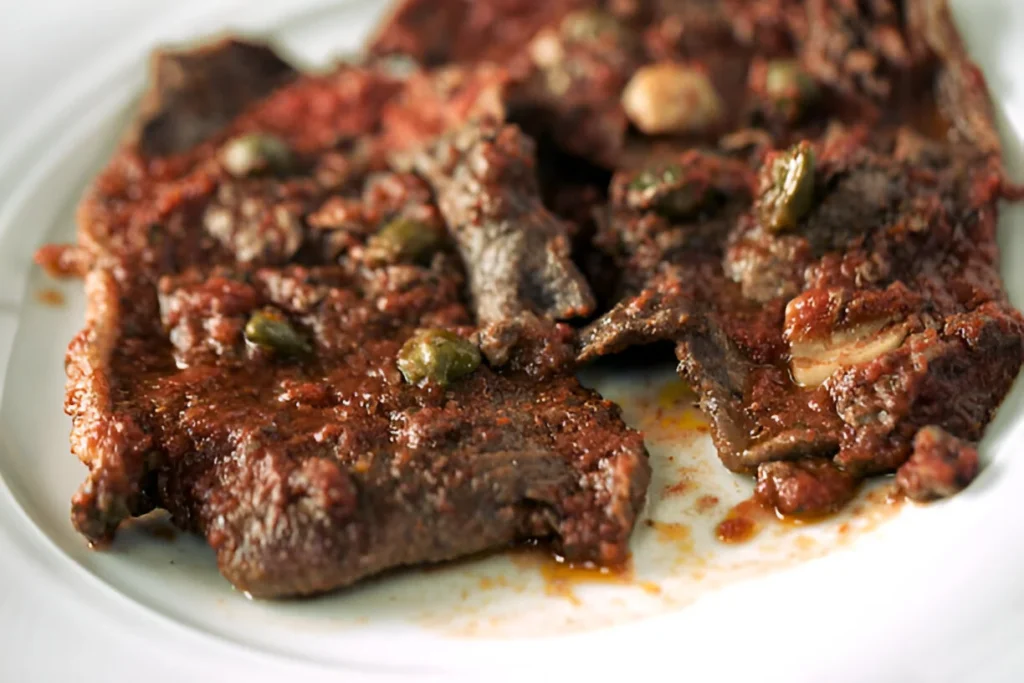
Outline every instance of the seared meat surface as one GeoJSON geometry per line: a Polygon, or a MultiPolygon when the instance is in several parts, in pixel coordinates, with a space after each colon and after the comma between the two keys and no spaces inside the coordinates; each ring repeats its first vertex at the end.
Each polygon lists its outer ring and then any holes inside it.
{"type": "Polygon", "coordinates": [[[758,482],[754,493],[758,500],[786,515],[821,514],[835,511],[852,498],[857,489],[858,479],[824,459],[808,459],[804,460],[767,462],[758,467],[758,482]]]}
{"type": "Polygon", "coordinates": [[[106,544],[123,520],[157,507],[169,509],[176,525],[207,537],[225,578],[258,597],[318,594],[397,566],[446,560],[529,540],[541,541],[570,561],[615,566],[627,562],[629,536],[644,500],[650,470],[641,436],[623,425],[618,409],[581,385],[562,369],[572,356],[571,329],[554,320],[590,312],[590,291],[572,263],[563,224],[541,205],[529,140],[513,128],[466,128],[474,138],[465,160],[425,178],[438,189],[413,174],[391,171],[387,159],[477,117],[501,118],[503,76],[494,69],[417,71],[399,78],[372,64],[296,79],[247,106],[234,120],[168,157],[148,156],[131,137],[81,205],[79,251],[88,255],[86,326],[69,347],[67,410],[73,420],[72,449],[91,471],[73,501],[72,521],[92,543],[106,544]],[[462,259],[501,234],[522,247],[492,252],[509,260],[508,279],[525,278],[519,286],[496,286],[502,263],[482,271],[467,257],[468,272],[498,303],[474,294],[471,315],[462,259]],[[479,358],[496,325],[516,317],[518,363],[502,368],[479,358]]]}
{"type": "Polygon", "coordinates": [[[68,348],[66,410],[73,420],[71,447],[90,472],[73,501],[72,521],[93,544],[108,543],[126,518],[166,507],[179,527],[205,535],[229,581],[259,597],[307,595],[337,588],[393,567],[444,560],[535,539],[574,562],[621,565],[651,476],[642,437],[624,424],[616,407],[580,385],[572,374],[582,364],[641,345],[667,341],[711,424],[711,437],[725,467],[757,478],[756,498],[783,514],[818,515],[840,509],[869,475],[894,472],[905,495],[923,501],[951,495],[971,482],[979,467],[975,444],[1014,381],[1024,358],[1024,317],[1011,307],[1001,281],[996,233],[998,201],[1023,194],[1007,182],[985,82],[965,53],[942,0],[401,0],[360,57],[321,74],[299,74],[265,45],[228,39],[196,50],[158,52],[140,118],[80,205],[77,246],[41,248],[36,260],[53,272],[86,277],[87,323],[68,348]]]}
{"type": "Polygon", "coordinates": [[[110,538],[122,517],[158,506],[170,510],[177,525],[204,535],[216,551],[221,572],[237,587],[261,597],[319,593],[396,566],[445,560],[529,539],[540,539],[572,561],[615,565],[626,561],[628,536],[645,493],[648,471],[642,440],[623,426],[617,409],[564,375],[539,384],[524,375],[501,375],[484,366],[446,387],[430,382],[417,386],[406,382],[395,363],[403,343],[420,327],[449,329],[467,336],[472,331],[452,263],[439,257],[431,267],[399,265],[349,272],[344,266],[267,268],[245,273],[218,270],[208,275],[192,271],[160,279],[160,308],[170,335],[139,335],[132,312],[121,308],[121,284],[102,270],[90,274],[90,305],[104,310],[83,335],[118,334],[118,342],[106,362],[95,358],[85,341],[68,355],[74,395],[95,395],[97,382],[111,386],[107,405],[94,412],[74,401],[69,405],[79,431],[98,431],[118,424],[126,429],[93,446],[90,477],[74,499],[73,520],[81,532],[97,543],[110,538]],[[254,344],[250,328],[254,314],[275,310],[308,345],[307,353],[285,354],[286,348],[254,344]]]}
{"type": "MultiPolygon", "coordinates": [[[[976,442],[1020,370],[1024,340],[1021,316],[1009,304],[999,276],[995,234],[997,206],[1006,186],[984,81],[964,54],[941,3],[875,3],[869,7],[824,2],[796,4],[777,14],[782,32],[790,30],[789,47],[757,46],[749,65],[750,122],[764,127],[713,139],[712,130],[695,142],[680,136],[676,152],[654,143],[647,163],[617,171],[593,244],[606,281],[609,268],[617,275],[609,311],[583,329],[578,338],[579,362],[656,341],[675,340],[680,372],[694,387],[709,418],[717,451],[727,468],[759,475],[759,497],[784,512],[817,514],[835,509],[852,495],[859,477],[896,470],[910,457],[917,431],[932,423],[958,438],[976,442]],[[765,73],[777,49],[794,50],[817,92],[813,106],[787,116],[766,106],[775,81],[794,71],[765,73]],[[903,88],[921,99],[911,106],[899,93],[903,88]],[[806,27],[793,18],[805,11],[806,27]]],[[[694,43],[689,54],[713,54],[714,45],[694,43]]],[[[727,68],[726,61],[708,57],[710,71],[727,68]]]]}

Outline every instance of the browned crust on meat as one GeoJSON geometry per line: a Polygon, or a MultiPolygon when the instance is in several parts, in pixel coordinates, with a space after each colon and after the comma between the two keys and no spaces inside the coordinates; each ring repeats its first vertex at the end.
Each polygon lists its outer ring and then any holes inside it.
{"type": "Polygon", "coordinates": [[[120,336],[121,301],[117,285],[109,272],[92,269],[86,277],[86,324],[69,345],[66,362],[67,379],[65,409],[72,418],[71,447],[73,452],[89,469],[89,475],[72,500],[72,520],[76,528],[93,543],[104,544],[110,541],[120,521],[147,511],[148,507],[141,497],[140,485],[146,466],[146,456],[152,440],[129,415],[115,412],[112,396],[111,358],[120,336]]]}

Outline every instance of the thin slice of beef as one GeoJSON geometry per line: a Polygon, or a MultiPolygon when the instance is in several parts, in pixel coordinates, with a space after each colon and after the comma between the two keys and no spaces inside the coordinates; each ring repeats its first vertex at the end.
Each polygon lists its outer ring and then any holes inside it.
{"type": "Polygon", "coordinates": [[[663,339],[676,340],[681,374],[694,386],[711,421],[714,443],[727,468],[750,473],[769,462],[832,458],[851,478],[895,470],[909,457],[913,435],[925,424],[936,424],[963,438],[975,440],[1017,375],[1021,361],[1021,317],[1007,305],[994,253],[995,205],[1002,184],[998,163],[955,142],[912,146],[904,135],[887,144],[865,144],[866,131],[835,131],[813,145],[766,155],[759,197],[724,233],[728,243],[720,266],[707,259],[722,247],[708,235],[715,219],[705,217],[697,230],[686,230],[686,221],[668,220],[653,209],[673,183],[622,186],[629,192],[612,193],[611,217],[603,237],[628,278],[641,283],[652,270],[656,275],[639,295],[628,297],[580,333],[580,360],[663,339]],[[806,182],[806,202],[786,205],[785,221],[773,222],[777,166],[794,167],[795,154],[811,155],[799,179],[790,179],[790,190],[806,182]],[[630,196],[637,209],[627,211],[630,196]]]}
{"type": "Polygon", "coordinates": [[[146,254],[180,262],[200,256],[206,261],[223,262],[237,259],[261,263],[282,263],[293,256],[309,263],[306,251],[315,247],[337,256],[345,236],[320,234],[312,242],[304,218],[331,194],[345,192],[369,172],[386,169],[386,154],[401,149],[416,148],[476,116],[502,116],[503,70],[484,64],[477,69],[453,67],[433,72],[419,72],[403,79],[394,78],[381,67],[343,65],[323,75],[303,75],[247,106],[241,114],[227,122],[213,116],[209,123],[218,129],[212,136],[171,156],[145,156],[133,141],[122,146],[88,192],[78,211],[78,244],[93,261],[136,252],[155,239],[178,253],[167,253],[155,243],[146,254]],[[253,138],[270,138],[287,153],[289,164],[238,177],[225,168],[225,150],[237,143],[245,144],[253,138]],[[187,244],[180,238],[190,234],[196,243],[187,244]],[[247,190],[253,185],[265,188],[259,194],[247,190]],[[193,229],[205,223],[204,232],[193,229]]]}
{"type": "Polygon", "coordinates": [[[596,358],[621,352],[630,347],[678,338],[697,312],[693,307],[700,302],[693,292],[693,271],[669,268],[659,277],[655,277],[644,291],[617,304],[613,309],[582,329],[577,336],[577,361],[581,363],[590,362],[596,358]]]}
{"type": "Polygon", "coordinates": [[[700,404],[711,420],[712,436],[719,456],[725,466],[734,471],[752,473],[762,464],[771,461],[815,457],[830,457],[838,448],[840,424],[832,411],[828,394],[820,390],[804,390],[793,386],[785,369],[751,362],[724,330],[709,317],[689,327],[678,338],[676,353],[680,361],[679,372],[693,387],[700,399],[700,404]]]}
{"type": "Polygon", "coordinates": [[[154,52],[150,61],[150,88],[143,99],[136,134],[139,148],[145,156],[167,156],[185,151],[196,146],[230,123],[246,106],[296,77],[298,73],[267,45],[229,38],[197,49],[176,50],[166,49],[154,52]]]}
{"type": "Polygon", "coordinates": [[[514,126],[502,126],[484,121],[445,138],[428,151],[415,155],[411,165],[434,187],[439,205],[466,265],[475,316],[483,331],[483,351],[494,364],[506,363],[523,330],[535,326],[537,318],[554,321],[589,315],[595,306],[591,289],[571,259],[568,226],[544,208],[534,170],[534,148],[530,139],[514,126]]]}
{"type": "Polygon", "coordinates": [[[914,439],[913,452],[909,459],[898,471],[896,477],[897,486],[908,498],[920,502],[928,502],[954,495],[968,486],[977,475],[979,467],[978,453],[974,445],[951,435],[940,427],[928,426],[918,431],[914,439]]]}
{"type": "Polygon", "coordinates": [[[641,437],[623,426],[617,409],[566,376],[539,384],[525,376],[504,376],[483,366],[446,387],[431,382],[412,386],[397,369],[395,356],[416,327],[439,325],[466,335],[468,314],[458,301],[460,283],[451,266],[389,266],[382,270],[349,272],[343,267],[255,271],[251,284],[224,279],[204,283],[196,272],[168,278],[162,287],[167,320],[192,335],[171,334],[178,348],[173,356],[164,338],[131,334],[133,313],[121,307],[128,294],[100,270],[96,274],[106,285],[90,289],[91,324],[104,324],[102,336],[90,325],[69,355],[71,411],[79,438],[72,445],[91,467],[90,477],[75,498],[73,520],[94,543],[109,540],[121,519],[155,506],[168,508],[177,525],[203,534],[217,552],[221,572],[239,588],[262,598],[312,594],[340,587],[392,567],[445,560],[529,539],[541,539],[571,561],[616,565],[626,560],[628,536],[644,497],[649,472],[641,437]],[[258,346],[243,331],[253,314],[270,306],[279,311],[288,325],[308,342],[309,355],[292,356],[258,346]],[[92,343],[99,335],[111,341],[101,349],[92,343]]]}
{"type": "MultiPolygon", "coordinates": [[[[90,471],[72,503],[75,528],[97,545],[110,541],[122,520],[160,506],[171,511],[175,524],[206,536],[226,577],[244,590],[266,598],[328,591],[396,566],[444,560],[527,540],[539,540],[572,561],[619,565],[628,558],[628,539],[646,491],[649,469],[641,436],[624,425],[617,409],[561,370],[572,361],[571,329],[554,319],[586,314],[592,306],[589,290],[569,259],[567,227],[542,207],[529,140],[512,128],[467,128],[471,142],[452,163],[452,191],[386,168],[388,154],[414,148],[478,115],[501,118],[503,71],[492,66],[395,75],[378,63],[298,78],[255,102],[197,143],[170,156],[145,157],[132,141],[123,147],[86,197],[79,214],[81,242],[90,252],[87,325],[69,347],[66,411],[73,417],[72,449],[90,471]],[[432,190],[464,219],[482,221],[476,239],[500,237],[497,255],[518,267],[523,290],[493,310],[492,327],[478,330],[465,299],[466,272],[442,229],[447,216],[432,190]],[[461,351],[459,373],[416,377],[407,366],[426,332],[461,351]],[[505,367],[494,369],[468,348],[496,337],[518,353],[505,367]],[[266,157],[239,160],[230,150],[240,148],[266,157]]],[[[472,243],[471,226],[455,222],[451,233],[472,243]]],[[[486,280],[480,291],[507,292],[486,280]]],[[[474,259],[471,273],[488,271],[474,259]]]]}

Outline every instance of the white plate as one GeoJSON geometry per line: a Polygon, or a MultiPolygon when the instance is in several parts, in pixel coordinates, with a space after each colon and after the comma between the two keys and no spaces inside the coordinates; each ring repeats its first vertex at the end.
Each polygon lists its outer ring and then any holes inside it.
{"type": "MultiPolygon", "coordinates": [[[[1015,508],[1024,465],[1013,458],[1024,437],[1024,388],[1016,387],[982,446],[988,467],[965,495],[929,508],[894,508],[869,500],[857,511],[809,528],[768,527],[747,545],[727,548],[713,539],[713,528],[728,506],[749,494],[750,483],[727,474],[716,462],[706,436],[694,432],[695,414],[670,371],[622,374],[592,373],[586,379],[626,408],[627,418],[646,431],[655,471],[646,518],[633,537],[634,571],[628,581],[578,582],[531,557],[503,555],[426,572],[415,570],[313,601],[259,604],[235,592],[217,573],[211,553],[199,540],[178,536],[172,543],[137,528],[104,553],[89,551],[68,522],[69,497],[85,473],[67,449],[68,420],[62,413],[64,348],[81,323],[82,297],[77,283],[56,285],[31,266],[31,253],[43,241],[72,239],[72,210],[81,190],[105,160],[143,81],[142,56],[159,39],[186,39],[225,26],[272,34],[306,64],[318,64],[355,46],[382,9],[381,3],[311,0],[249,3],[242,14],[226,11],[231,2],[156,6],[129,15],[97,12],[88,32],[95,45],[110,40],[110,52],[92,61],[80,58],[84,38],[61,47],[60,32],[74,29],[70,6],[47,0],[0,29],[0,44],[32,45],[18,28],[32,25],[52,52],[25,57],[43,73],[65,73],[66,82],[39,103],[0,104],[0,123],[21,126],[0,130],[0,355],[11,349],[0,413],[0,644],[0,680],[135,680],[143,671],[147,680],[276,680],[291,674],[307,680],[405,680],[454,675],[470,680],[583,675],[602,678],[628,672],[629,679],[757,677],[761,680],[1024,680],[1024,656],[1014,647],[1024,633],[1024,517],[1015,508]],[[39,292],[57,289],[66,300],[60,307],[41,303],[39,292]],[[144,27],[160,14],[174,19],[144,27]]],[[[1016,131],[1024,129],[1024,2],[962,0],[954,5],[969,47],[988,75],[998,103],[1012,125],[1006,128],[1011,168],[1020,163],[1016,131]]],[[[1004,264],[1016,264],[1024,254],[1021,211],[1005,211],[1002,232],[1004,264]]],[[[1024,302],[1024,271],[1004,266],[1008,287],[1017,303],[1024,302]]],[[[40,92],[41,84],[15,74],[9,92],[40,92]]]]}

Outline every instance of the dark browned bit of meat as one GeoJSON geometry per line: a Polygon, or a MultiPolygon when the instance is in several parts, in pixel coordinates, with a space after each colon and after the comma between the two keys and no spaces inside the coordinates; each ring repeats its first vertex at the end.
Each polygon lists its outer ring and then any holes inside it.
{"type": "Polygon", "coordinates": [[[932,425],[921,428],[914,438],[912,454],[906,463],[897,470],[896,484],[907,497],[918,502],[929,502],[954,495],[968,486],[977,475],[979,468],[978,453],[974,445],[951,435],[940,427],[932,425]]]}
{"type": "MultiPolygon", "coordinates": [[[[614,283],[614,301],[640,292],[665,264],[690,266],[706,259],[717,259],[739,215],[749,206],[754,184],[754,173],[745,163],[710,152],[694,149],[650,161],[643,167],[617,173],[612,180],[609,207],[594,238],[594,246],[606,255],[619,275],[619,282],[614,283]]],[[[591,274],[593,280],[610,280],[608,272],[591,274]]]]}
{"type": "Polygon", "coordinates": [[[922,57],[911,50],[903,24],[903,3],[898,0],[874,0],[870,2],[852,3],[841,0],[808,0],[807,7],[807,36],[801,47],[803,61],[817,78],[838,90],[881,102],[889,100],[904,83],[905,78],[922,57]]]}
{"type": "Polygon", "coordinates": [[[798,516],[814,516],[836,512],[855,495],[859,484],[859,479],[838,468],[829,460],[808,459],[789,462],[766,462],[757,469],[758,479],[754,495],[762,504],[770,506],[783,515],[798,516]]]}
{"type": "Polygon", "coordinates": [[[893,471],[905,462],[912,452],[912,441],[920,428],[930,425],[939,426],[958,438],[976,442],[1018,374],[1021,366],[1024,323],[1019,313],[1002,304],[988,303],[971,312],[950,316],[940,330],[930,330],[911,336],[896,350],[832,376],[825,384],[836,405],[836,411],[845,423],[837,463],[853,472],[872,473],[893,471]]]}
{"type": "Polygon", "coordinates": [[[226,39],[197,49],[156,51],[151,57],[150,88],[142,102],[136,135],[139,148],[145,156],[167,156],[183,152],[199,144],[229,124],[246,106],[296,77],[298,73],[266,44],[226,39]]]}
{"type": "Polygon", "coordinates": [[[406,55],[426,65],[485,61],[504,62],[518,52],[541,28],[554,24],[569,11],[598,4],[592,0],[553,0],[546,2],[531,0],[399,0],[369,42],[368,49],[372,55],[406,55]]]}
{"type": "Polygon", "coordinates": [[[748,206],[753,184],[753,173],[744,163],[699,150],[692,150],[659,160],[642,169],[619,172],[613,178],[609,209],[599,222],[593,245],[603,257],[603,271],[590,273],[592,281],[602,284],[603,298],[611,301],[612,309],[581,331],[578,343],[581,362],[624,350],[630,346],[675,339],[693,314],[706,314],[721,298],[727,298],[730,285],[721,275],[720,258],[722,247],[738,215],[748,206]]]}
{"type": "Polygon", "coordinates": [[[597,6],[568,13],[557,24],[543,29],[532,40],[521,55],[509,64],[515,81],[510,94],[511,117],[535,137],[549,137],[562,149],[608,168],[614,168],[619,159],[629,123],[619,99],[632,73],[640,66],[643,58],[639,34],[630,25],[597,6]]]}
{"type": "Polygon", "coordinates": [[[551,321],[565,320],[588,315],[595,308],[591,289],[571,259],[568,226],[548,211],[542,203],[534,167],[533,142],[515,127],[482,122],[441,140],[433,149],[413,156],[412,165],[436,189],[437,201],[467,267],[474,312],[482,329],[483,351],[491,362],[500,366],[508,361],[522,330],[535,324],[537,317],[551,321]]]}
{"type": "Polygon", "coordinates": [[[700,302],[694,295],[691,278],[693,272],[670,268],[662,276],[653,278],[649,286],[642,292],[617,304],[613,309],[582,329],[577,336],[578,353],[577,362],[584,363],[605,356],[621,352],[630,347],[649,344],[660,341],[676,339],[693,318],[694,314],[704,312],[693,309],[700,302]]]}

